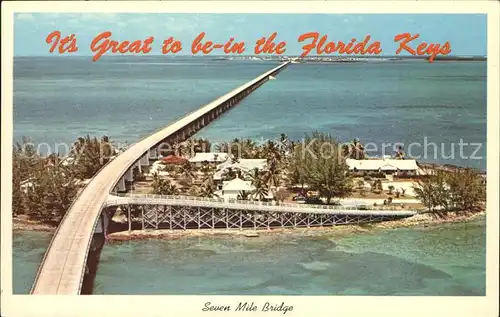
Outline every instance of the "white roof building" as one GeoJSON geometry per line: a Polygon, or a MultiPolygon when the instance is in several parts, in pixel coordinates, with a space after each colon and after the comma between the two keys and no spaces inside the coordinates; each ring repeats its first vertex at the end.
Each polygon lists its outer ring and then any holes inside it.
{"type": "MultiPolygon", "coordinates": [[[[251,183],[251,181],[246,181],[238,177],[232,180],[224,182],[221,192],[223,199],[238,199],[238,196],[243,192],[247,192],[250,199],[257,199],[254,193],[255,187],[251,183]]],[[[271,192],[268,192],[265,198],[272,199],[273,197],[271,192]]]]}
{"type": "Polygon", "coordinates": [[[417,172],[418,168],[419,170],[416,160],[410,160],[388,159],[368,159],[364,160],[346,159],[346,162],[350,170],[365,171],[388,171],[386,172],[402,171],[417,172]]]}
{"type": "Polygon", "coordinates": [[[224,183],[222,188],[223,192],[228,191],[235,191],[239,192],[244,191],[252,191],[256,188],[255,187],[251,185],[251,181],[246,181],[242,179],[238,178],[233,179],[233,180],[225,182],[224,183]]]}
{"type": "Polygon", "coordinates": [[[229,157],[228,153],[207,152],[202,152],[200,153],[196,153],[195,156],[189,159],[189,162],[194,163],[201,163],[205,162],[212,163],[221,163],[227,161],[229,157]]]}
{"type": "Polygon", "coordinates": [[[246,181],[239,178],[236,178],[230,181],[224,182],[222,189],[222,194],[223,198],[227,200],[230,199],[237,199],[241,192],[245,191],[249,194],[251,194],[255,188],[256,187],[252,186],[250,181],[246,181]]]}
{"type": "Polygon", "coordinates": [[[217,171],[214,175],[214,179],[221,179],[222,175],[229,169],[235,170],[239,170],[243,172],[250,172],[256,168],[260,170],[265,170],[267,167],[267,159],[239,159],[237,162],[233,163],[229,160],[217,166],[217,171]]]}

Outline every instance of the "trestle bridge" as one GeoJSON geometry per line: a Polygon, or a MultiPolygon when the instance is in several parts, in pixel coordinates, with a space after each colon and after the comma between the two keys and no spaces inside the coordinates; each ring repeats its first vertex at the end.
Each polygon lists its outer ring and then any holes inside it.
{"type": "Polygon", "coordinates": [[[337,225],[356,224],[393,220],[412,216],[416,214],[416,210],[398,210],[379,207],[375,209],[362,209],[358,207],[263,202],[259,201],[237,200],[228,201],[223,199],[180,196],[129,194],[123,195],[109,195],[105,205],[107,212],[107,217],[111,217],[118,206],[127,217],[129,231],[131,231],[133,219],[141,223],[143,229],[168,229],[172,230],[201,229],[256,229],[324,227],[337,225]]]}

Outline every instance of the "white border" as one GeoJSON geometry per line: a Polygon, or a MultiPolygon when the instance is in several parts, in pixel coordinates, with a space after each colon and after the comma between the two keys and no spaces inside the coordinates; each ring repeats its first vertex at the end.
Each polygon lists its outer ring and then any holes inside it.
{"type": "MultiPolygon", "coordinates": [[[[295,316],[350,316],[354,315],[369,316],[498,316],[498,278],[499,146],[498,116],[499,112],[499,3],[495,1],[420,1],[416,2],[398,1],[353,1],[349,2],[301,1],[288,2],[280,1],[197,1],[175,2],[110,1],[104,2],[89,1],[83,2],[50,1],[44,2],[16,2],[2,2],[2,134],[1,145],[2,149],[1,238],[2,263],[1,270],[1,285],[2,289],[1,306],[3,316],[88,316],[115,315],[120,316],[167,315],[171,316],[186,315],[214,316],[219,314],[244,316],[257,313],[238,312],[212,313],[200,311],[206,301],[232,305],[240,301],[254,301],[262,305],[265,301],[282,302],[294,306],[294,310],[286,315],[295,316]],[[488,183],[487,216],[487,280],[485,297],[410,297],[312,296],[114,296],[46,296],[12,295],[12,252],[11,184],[13,43],[13,12],[156,12],[185,13],[415,13],[488,13],[488,67],[487,176],[488,183]]],[[[275,316],[281,313],[267,313],[275,316]]]]}

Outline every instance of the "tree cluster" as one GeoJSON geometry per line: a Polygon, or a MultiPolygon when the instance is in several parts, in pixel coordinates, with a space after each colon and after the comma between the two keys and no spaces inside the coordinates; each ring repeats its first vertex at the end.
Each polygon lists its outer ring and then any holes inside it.
{"type": "Polygon", "coordinates": [[[95,173],[111,159],[115,152],[107,137],[100,139],[87,137],[83,138],[78,138],[67,158],[63,158],[56,153],[52,153],[47,156],[43,156],[37,153],[35,146],[28,138],[23,138],[22,143],[16,143],[13,149],[13,175],[12,179],[13,189],[12,198],[13,196],[12,209],[13,215],[26,215],[31,219],[58,224],[71,205],[80,187],[80,181],[93,177],[95,173]]]}
{"type": "Polygon", "coordinates": [[[349,173],[342,147],[332,136],[326,133],[313,132],[311,136],[307,135],[302,142],[295,145],[290,159],[289,172],[292,181],[301,185],[308,184],[312,190],[317,190],[321,196],[326,197],[328,204],[333,197],[342,198],[348,196],[352,191],[352,178],[349,173]]]}
{"type": "Polygon", "coordinates": [[[437,213],[451,211],[468,212],[472,212],[480,210],[486,199],[486,192],[485,179],[474,170],[470,169],[457,168],[453,171],[446,171],[438,170],[433,174],[419,180],[414,184],[414,188],[415,196],[427,207],[429,211],[437,213]]]}

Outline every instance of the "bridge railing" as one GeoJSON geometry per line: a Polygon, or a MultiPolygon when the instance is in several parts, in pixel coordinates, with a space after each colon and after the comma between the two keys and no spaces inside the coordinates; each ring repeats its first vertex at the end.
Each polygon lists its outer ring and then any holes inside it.
{"type": "MultiPolygon", "coordinates": [[[[288,203],[268,202],[252,200],[243,200],[231,199],[215,198],[191,196],[173,195],[136,194],[129,193],[125,194],[114,194],[114,196],[130,198],[147,199],[154,199],[175,201],[190,202],[188,201],[197,202],[219,203],[230,204],[247,205],[269,207],[283,207],[297,209],[306,209],[329,210],[356,210],[360,211],[367,210],[394,210],[394,206],[376,206],[378,207],[367,206],[360,204],[352,206],[336,205],[324,205],[308,204],[288,203]]],[[[418,210],[406,209],[404,211],[415,212],[418,210]]]]}

